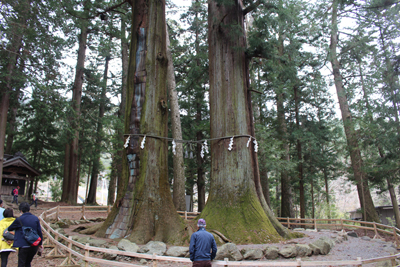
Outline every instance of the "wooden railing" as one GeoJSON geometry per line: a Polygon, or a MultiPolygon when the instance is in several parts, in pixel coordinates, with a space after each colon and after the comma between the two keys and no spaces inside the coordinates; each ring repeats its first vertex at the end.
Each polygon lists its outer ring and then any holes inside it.
{"type": "Polygon", "coordinates": [[[304,218],[306,219],[298,218],[289,218],[277,217],[281,224],[286,226],[287,228],[291,229],[295,226],[305,227],[310,226],[316,230],[321,227],[324,228],[334,228],[342,230],[346,228],[352,228],[363,229],[367,230],[374,231],[375,237],[379,237],[379,232],[384,233],[388,235],[393,235],[397,248],[400,249],[400,236],[399,238],[400,231],[398,228],[374,222],[369,222],[356,220],[340,219],[314,219],[304,218]],[[320,223],[322,222],[328,222],[326,223],[320,223]]]}
{"type": "MultiPolygon", "coordinates": [[[[161,256],[123,251],[104,248],[95,247],[77,242],[55,231],[46,220],[53,216],[57,220],[61,218],[63,214],[72,213],[81,214],[83,219],[90,212],[101,212],[108,213],[111,207],[89,206],[59,206],[43,212],[39,217],[42,227],[43,233],[46,237],[43,243],[44,246],[52,250],[45,256],[51,258],[64,258],[64,261],[58,266],[81,266],[76,262],[83,259],[86,267],[91,263],[105,264],[109,266],[138,267],[144,266],[125,262],[121,262],[91,257],[89,252],[98,252],[152,260],[153,262],[153,267],[156,266],[158,261],[168,261],[191,264],[190,259],[178,257],[161,256]],[[72,247],[74,246],[84,251],[84,255],[76,251],[72,247]]],[[[293,261],[237,261],[229,261],[227,258],[222,261],[212,261],[212,266],[304,266],[317,266],[328,265],[343,266],[347,265],[361,266],[364,264],[374,263],[384,261],[390,261],[394,267],[396,263],[395,260],[400,257],[400,254],[371,259],[365,259],[357,258],[356,260],[336,261],[303,261],[299,258],[293,261]]],[[[183,212],[177,212],[182,216],[187,219],[199,214],[183,212]]],[[[296,225],[297,223],[290,223],[291,220],[299,220],[297,219],[289,219],[289,225],[296,225]]],[[[318,226],[315,220],[313,226],[318,226]]]]}

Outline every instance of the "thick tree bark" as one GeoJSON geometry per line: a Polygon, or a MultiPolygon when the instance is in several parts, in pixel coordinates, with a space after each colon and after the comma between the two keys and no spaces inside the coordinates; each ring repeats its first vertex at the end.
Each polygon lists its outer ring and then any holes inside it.
{"type": "Polygon", "coordinates": [[[76,72],[73,89],[72,104],[74,114],[70,116],[70,121],[73,133],[69,141],[66,146],[64,165],[64,177],[62,186],[63,190],[61,201],[71,204],[76,204],[77,200],[77,189],[79,184],[78,169],[79,138],[80,116],[80,111],[82,92],[82,88],[84,76],[84,69],[86,46],[88,31],[88,27],[87,22],[82,23],[81,32],[79,38],[78,58],[77,61],[76,72]]]}
{"type": "MultiPolygon", "coordinates": [[[[167,78],[168,94],[170,103],[171,117],[171,127],[172,135],[173,139],[178,140],[182,140],[182,134],[181,123],[178,99],[176,89],[175,76],[172,56],[170,48],[170,43],[168,34],[168,30],[166,27],[166,35],[167,53],[168,63],[167,78]]],[[[173,202],[177,210],[182,211],[186,211],[185,190],[185,175],[183,155],[183,144],[180,142],[176,142],[175,152],[176,152],[173,156],[173,202]]]]}
{"type": "Polygon", "coordinates": [[[98,180],[100,163],[100,159],[101,145],[103,138],[103,124],[102,120],[104,116],[106,103],[107,82],[108,78],[108,71],[110,56],[108,55],[105,59],[105,67],[103,77],[103,82],[101,96],[100,94],[99,112],[96,137],[95,152],[94,150],[95,155],[93,161],[93,166],[89,191],[87,203],[92,204],[96,204],[96,197],[98,180]]]}
{"type": "Polygon", "coordinates": [[[248,76],[245,52],[246,43],[244,31],[244,17],[241,2],[234,0],[229,5],[220,2],[210,1],[208,6],[209,10],[208,22],[209,30],[209,56],[211,137],[216,140],[211,141],[211,184],[209,197],[205,208],[200,216],[206,218],[208,228],[218,230],[234,242],[245,243],[272,242],[281,238],[268,218],[260,202],[258,193],[262,193],[258,173],[257,165],[252,155],[253,145],[247,148],[248,136],[252,133],[248,99],[248,76]],[[233,31],[231,27],[240,27],[243,31],[233,31]],[[258,176],[257,186],[260,190],[256,191],[255,177],[258,176]],[[238,136],[231,140],[230,136],[238,136]]]}
{"type": "Polygon", "coordinates": [[[367,178],[362,168],[362,158],[352,120],[351,114],[348,103],[346,94],[343,85],[342,77],[340,71],[340,64],[337,57],[338,29],[337,15],[338,11],[338,0],[333,0],[332,11],[332,25],[330,49],[330,59],[333,71],[334,80],[338,98],[344,126],[348,149],[350,153],[351,162],[357,187],[360,203],[365,215],[364,220],[370,221],[381,222],[375,209],[369,189],[367,178]]]}
{"type": "Polygon", "coordinates": [[[22,44],[23,37],[28,14],[30,10],[30,0],[22,0],[17,3],[17,8],[21,10],[16,22],[11,24],[12,29],[10,29],[10,37],[9,35],[10,42],[7,48],[8,52],[8,62],[6,68],[6,73],[4,78],[4,82],[5,88],[2,88],[1,93],[0,122],[0,192],[1,190],[1,185],[3,169],[4,157],[4,152],[6,136],[7,116],[10,103],[10,96],[13,92],[13,88],[12,84],[14,72],[17,63],[17,59],[19,55],[22,44]]]}
{"type": "Polygon", "coordinates": [[[128,93],[125,120],[125,132],[132,134],[123,161],[123,174],[126,180],[124,197],[118,194],[118,201],[97,235],[104,235],[111,238],[120,238],[127,236],[131,241],[142,244],[152,240],[161,241],[172,244],[182,244],[185,233],[185,225],[174,208],[168,181],[167,160],[167,153],[168,145],[166,140],[161,137],[167,137],[167,126],[168,116],[166,78],[168,62],[166,52],[165,13],[165,2],[154,0],[132,0],[133,10],[132,36],[128,83],[128,93]],[[137,136],[137,134],[144,134],[146,138],[137,136]]]}

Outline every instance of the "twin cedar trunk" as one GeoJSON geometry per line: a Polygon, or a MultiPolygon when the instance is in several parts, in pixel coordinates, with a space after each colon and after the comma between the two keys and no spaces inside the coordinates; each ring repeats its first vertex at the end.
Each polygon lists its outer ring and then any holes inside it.
{"type": "Polygon", "coordinates": [[[211,138],[218,138],[236,136],[233,140],[233,149],[229,151],[230,138],[219,139],[211,141],[211,184],[209,198],[201,216],[206,219],[208,228],[218,230],[234,242],[241,243],[262,243],[273,242],[281,238],[268,218],[261,204],[256,190],[255,177],[259,177],[256,160],[252,155],[254,147],[251,139],[251,145],[247,147],[248,138],[240,135],[252,135],[247,78],[248,80],[247,65],[245,53],[246,43],[243,23],[244,19],[243,8],[238,0],[229,5],[219,4],[215,2],[209,2],[209,57],[211,138]]]}
{"type": "Polygon", "coordinates": [[[165,3],[161,1],[149,0],[147,1],[134,1],[133,6],[133,18],[131,48],[128,82],[127,104],[125,118],[125,132],[132,134],[142,134],[147,135],[143,150],[140,146],[145,137],[132,135],[123,160],[123,174],[125,178],[125,195],[120,194],[111,214],[107,219],[98,235],[104,234],[108,237],[117,238],[129,235],[129,239],[138,243],[145,243],[151,240],[157,240],[173,244],[182,242],[186,230],[183,221],[175,211],[171,196],[168,180],[167,160],[168,146],[167,140],[157,137],[166,137],[168,116],[166,79],[167,71],[166,39],[165,24],[165,3]]]}
{"type": "MultiPolygon", "coordinates": [[[[211,142],[211,185],[209,199],[200,217],[206,218],[208,229],[216,229],[236,243],[265,243],[279,241],[281,238],[276,229],[283,235],[287,234],[272,215],[265,202],[258,173],[258,165],[254,151],[253,139],[247,148],[248,135],[254,135],[248,87],[248,68],[245,53],[246,42],[243,31],[243,11],[240,3],[236,0],[233,5],[218,5],[213,2],[209,2],[209,35],[211,138],[218,138],[211,142]],[[221,137],[236,136],[232,151],[228,151],[230,139],[221,137]]],[[[124,185],[125,191],[118,194],[118,198],[111,213],[97,235],[115,238],[127,236],[131,240],[138,243],[145,243],[150,240],[160,240],[172,244],[183,243],[185,235],[185,226],[174,209],[167,177],[167,140],[147,136],[143,151],[140,147],[144,137],[132,135],[123,160],[123,175],[127,178],[124,185]]],[[[153,0],[147,1],[136,1],[133,6],[133,23],[125,131],[131,134],[143,134],[163,137],[167,136],[166,77],[165,30],[164,3],[153,0]]]]}

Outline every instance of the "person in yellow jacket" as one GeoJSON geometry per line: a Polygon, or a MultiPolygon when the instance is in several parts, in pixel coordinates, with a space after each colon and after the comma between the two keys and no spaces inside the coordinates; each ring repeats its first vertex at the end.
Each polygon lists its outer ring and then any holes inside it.
{"type": "MultiPolygon", "coordinates": [[[[9,208],[6,208],[3,213],[4,217],[5,218],[0,221],[0,249],[1,263],[1,267],[5,267],[7,266],[8,258],[11,252],[17,252],[15,251],[17,250],[13,249],[12,250],[13,240],[9,240],[4,238],[3,234],[6,229],[10,226],[15,219],[13,215],[13,209],[9,208]]],[[[9,232],[12,233],[14,232],[9,232]]]]}

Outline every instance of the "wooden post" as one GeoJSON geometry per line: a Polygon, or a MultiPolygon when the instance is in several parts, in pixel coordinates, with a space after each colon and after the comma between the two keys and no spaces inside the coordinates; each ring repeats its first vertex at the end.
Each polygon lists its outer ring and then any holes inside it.
{"type": "Polygon", "coordinates": [[[377,231],[376,222],[374,222],[374,230],[375,234],[374,239],[378,237],[379,236],[377,231]]]}
{"type": "Polygon", "coordinates": [[[44,221],[48,222],[47,221],[47,212],[44,212],[44,219],[43,217],[44,221]]]}
{"type": "Polygon", "coordinates": [[[56,221],[60,220],[59,219],[59,206],[57,206],[56,215],[56,221]]]}
{"type": "Polygon", "coordinates": [[[287,222],[288,224],[287,228],[290,229],[290,221],[288,216],[287,218],[287,222]]]}
{"type": "MultiPolygon", "coordinates": [[[[361,257],[357,257],[357,261],[361,261],[361,257]]],[[[362,263],[356,266],[361,267],[362,267],[362,263]]]]}
{"type": "Polygon", "coordinates": [[[86,259],[89,258],[89,244],[86,244],[84,249],[85,251],[85,267],[88,267],[89,265],[89,261],[86,259]]]}
{"type": "Polygon", "coordinates": [[[71,264],[72,256],[71,249],[72,251],[72,244],[71,240],[72,242],[72,237],[70,236],[67,238],[69,239],[68,244],[69,251],[68,252],[68,259],[67,263],[70,264],[71,264]]]}
{"type": "Polygon", "coordinates": [[[342,217],[340,220],[342,231],[344,230],[343,221],[342,217]]]}
{"type": "Polygon", "coordinates": [[[397,250],[400,246],[398,236],[396,232],[396,231],[395,227],[392,227],[394,236],[395,238],[396,246],[397,250]]]}
{"type": "Polygon", "coordinates": [[[316,218],[312,219],[314,220],[314,225],[315,231],[319,231],[317,229],[317,222],[316,218]]]}
{"type": "Polygon", "coordinates": [[[157,267],[157,262],[156,255],[157,257],[156,253],[153,253],[153,267],[157,267]]]}
{"type": "MultiPolygon", "coordinates": [[[[224,260],[227,264],[229,262],[229,258],[224,258],[224,260]]],[[[226,265],[228,264],[224,265],[226,267],[229,265],[226,265]]]]}
{"type": "Polygon", "coordinates": [[[185,220],[187,220],[187,211],[185,211],[184,216],[185,216],[185,220]]]}
{"type": "Polygon", "coordinates": [[[80,218],[86,220],[85,213],[85,205],[83,205],[82,208],[82,218],[80,218]]]}
{"type": "Polygon", "coordinates": [[[54,256],[58,256],[58,244],[57,246],[58,240],[58,232],[55,232],[55,237],[54,235],[55,243],[54,252],[54,256]]]}

